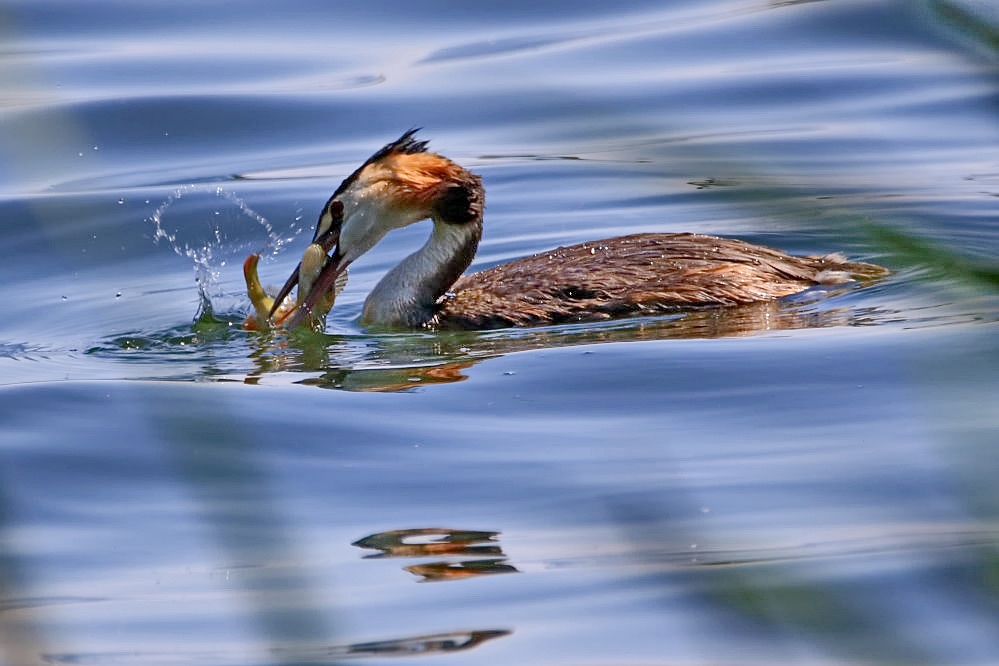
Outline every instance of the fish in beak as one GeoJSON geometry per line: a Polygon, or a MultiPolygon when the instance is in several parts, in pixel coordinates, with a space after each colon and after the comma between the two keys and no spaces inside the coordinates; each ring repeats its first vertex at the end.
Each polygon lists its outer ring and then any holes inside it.
{"type": "Polygon", "coordinates": [[[444,158],[426,152],[426,142],[414,139],[415,129],[407,132],[375,153],[342,182],[326,204],[319,218],[313,240],[306,250],[301,261],[271,302],[261,299],[255,275],[247,276],[248,291],[263,325],[290,328],[305,325],[320,328],[338,293],[345,284],[348,266],[375,245],[390,231],[430,217],[440,193],[445,190],[448,170],[456,167],[444,158]],[[286,304],[289,295],[297,284],[298,290],[294,304],[286,304]]]}
{"type": "Polygon", "coordinates": [[[328,258],[320,244],[310,244],[307,248],[291,283],[299,285],[298,303],[285,295],[279,299],[269,294],[261,285],[257,272],[260,254],[252,254],[245,260],[243,268],[247,291],[255,312],[247,318],[244,327],[248,330],[269,330],[275,327],[285,327],[288,319],[302,308],[307,307],[312,316],[308,320],[313,329],[320,329],[335,300],[346,284],[347,272],[343,271],[334,279],[332,287],[322,291],[317,286],[317,282],[328,258]],[[315,300],[306,307],[302,301],[307,300],[308,294],[315,294],[315,300]]]}
{"type": "MultiPolygon", "coordinates": [[[[335,252],[333,256],[328,256],[324,245],[313,243],[307,247],[297,271],[289,279],[289,283],[297,282],[299,287],[295,306],[285,315],[274,320],[276,324],[291,328],[307,323],[317,328],[321,325],[339,293],[345,284],[347,276],[346,263],[335,252]]],[[[285,283],[289,291],[291,286],[285,283]]]]}
{"type": "Polygon", "coordinates": [[[313,240],[303,255],[303,259],[291,274],[276,296],[268,316],[280,324],[281,320],[274,319],[282,302],[287,298],[295,286],[300,285],[296,305],[302,305],[324,265],[314,266],[321,253],[324,263],[328,252],[335,247],[338,241],[343,218],[343,205],[333,196],[327,203],[318,221],[313,240]],[[303,284],[303,277],[308,284],[303,284]]]}
{"type": "Polygon", "coordinates": [[[321,216],[312,242],[305,250],[301,261],[275,296],[269,296],[261,285],[256,271],[260,255],[254,254],[249,256],[244,263],[244,276],[248,294],[256,313],[247,320],[246,328],[256,330],[266,330],[276,326],[295,326],[307,321],[315,328],[319,328],[334,303],[336,297],[346,284],[346,270],[339,271],[335,275],[327,271],[331,259],[327,253],[337,245],[342,218],[342,204],[332,198],[327,204],[321,216]],[[298,290],[295,303],[288,296],[297,284],[298,290]]]}

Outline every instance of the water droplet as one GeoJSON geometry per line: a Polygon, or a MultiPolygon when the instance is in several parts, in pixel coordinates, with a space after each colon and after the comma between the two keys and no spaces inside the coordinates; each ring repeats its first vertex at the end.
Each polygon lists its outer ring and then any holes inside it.
{"type": "MultiPolygon", "coordinates": [[[[178,187],[169,194],[146,219],[154,225],[153,240],[158,244],[165,240],[174,253],[191,261],[202,309],[221,298],[228,298],[222,279],[223,269],[228,269],[238,254],[240,264],[248,251],[273,256],[286,244],[292,241],[302,230],[290,229],[282,236],[276,233],[269,221],[251,208],[237,195],[216,184],[192,184],[178,187]],[[182,214],[175,225],[167,211],[180,200],[197,194],[220,198],[232,204],[237,210],[234,216],[227,207],[207,206],[196,206],[203,224],[199,226],[196,219],[192,221],[189,213],[182,214]],[[250,235],[251,225],[245,224],[245,217],[259,225],[255,239],[250,235]],[[263,246],[259,245],[261,229],[264,235],[263,246]]],[[[244,298],[241,290],[238,297],[244,298]]]]}

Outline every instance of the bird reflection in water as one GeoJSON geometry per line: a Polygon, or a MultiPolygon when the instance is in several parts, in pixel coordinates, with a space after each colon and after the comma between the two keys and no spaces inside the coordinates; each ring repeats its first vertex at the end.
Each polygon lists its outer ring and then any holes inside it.
{"type": "MultiPolygon", "coordinates": [[[[319,647],[304,647],[274,648],[268,652],[282,664],[302,663],[319,664],[330,664],[333,659],[372,657],[405,657],[465,651],[479,646],[488,641],[510,635],[513,631],[504,629],[456,631],[342,645],[331,645],[319,647]]],[[[92,664],[177,663],[178,653],[132,651],[96,652],[46,653],[41,655],[41,663],[79,666],[92,664]]],[[[182,653],[181,663],[245,663],[245,659],[224,651],[191,651],[182,653]]]]}
{"type": "Polygon", "coordinates": [[[257,367],[243,380],[253,384],[272,372],[319,370],[322,374],[302,379],[296,383],[330,389],[369,392],[390,392],[411,390],[426,386],[464,381],[468,378],[466,371],[480,361],[529,350],[610,343],[683,339],[710,339],[744,337],[781,331],[841,327],[876,326],[896,316],[893,312],[876,307],[831,307],[830,298],[846,294],[850,288],[845,286],[819,289],[783,299],[732,307],[713,307],[667,315],[568,325],[483,332],[444,332],[433,335],[412,335],[318,336],[279,348],[268,338],[250,339],[257,349],[250,355],[257,367]]]}
{"type": "Polygon", "coordinates": [[[497,541],[500,532],[486,531],[455,530],[443,528],[417,528],[376,533],[355,541],[352,545],[362,548],[378,550],[377,554],[365,555],[367,559],[390,557],[475,557],[480,559],[454,561],[446,560],[410,565],[402,568],[421,578],[420,582],[462,579],[484,575],[519,572],[516,568],[508,563],[497,541]]]}
{"type": "Polygon", "coordinates": [[[516,573],[517,569],[502,559],[492,559],[457,562],[438,562],[406,566],[405,570],[415,575],[422,577],[419,582],[426,582],[467,578],[483,575],[505,573],[516,573]]]}
{"type": "MultiPolygon", "coordinates": [[[[502,629],[492,630],[459,631],[372,642],[358,643],[345,646],[334,646],[313,654],[303,652],[298,650],[293,653],[296,658],[313,658],[383,656],[419,656],[434,653],[446,653],[462,651],[476,647],[489,640],[509,635],[511,631],[502,629]]],[[[282,656],[280,651],[274,651],[276,656],[282,656]]]]}

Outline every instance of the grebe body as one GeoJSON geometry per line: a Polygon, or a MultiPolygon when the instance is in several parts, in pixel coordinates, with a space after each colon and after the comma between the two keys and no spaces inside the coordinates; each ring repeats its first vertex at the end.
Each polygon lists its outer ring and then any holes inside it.
{"type": "Polygon", "coordinates": [[[711,306],[732,306],[776,299],[822,284],[840,284],[856,279],[872,279],[887,274],[884,268],[868,263],[847,261],[842,255],[798,256],[740,240],[688,233],[652,233],[631,235],[561,247],[462,277],[475,255],[482,233],[485,194],[480,178],[449,159],[427,151],[427,142],[414,139],[414,129],[375,153],[340,185],[323,209],[310,250],[314,264],[316,252],[329,253],[320,269],[303,270],[301,263],[278,294],[268,315],[272,320],[287,295],[303,276],[296,305],[284,325],[314,324],[324,316],[348,266],[377,244],[388,232],[430,218],[434,225],[427,243],[388,272],[367,297],[360,323],[386,327],[482,329],[593,320],[711,306]]]}
{"type": "Polygon", "coordinates": [[[479,329],[599,320],[634,315],[650,315],[707,306],[733,306],[781,298],[820,284],[841,284],[857,278],[872,278],[883,274],[882,268],[847,260],[837,254],[807,257],[795,256],[774,249],[738,240],[690,233],[644,233],[562,247],[462,277],[443,298],[429,324],[444,328],[479,329]]]}

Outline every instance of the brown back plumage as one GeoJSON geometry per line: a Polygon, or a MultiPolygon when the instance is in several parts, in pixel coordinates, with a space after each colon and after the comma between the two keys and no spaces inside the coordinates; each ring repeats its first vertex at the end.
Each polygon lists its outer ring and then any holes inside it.
{"type": "Polygon", "coordinates": [[[732,239],[685,233],[671,234],[638,234],[561,247],[460,278],[441,303],[434,324],[442,328],[481,329],[603,319],[642,313],[652,314],[700,306],[729,306],[781,298],[820,283],[836,284],[855,279],[871,279],[885,275],[888,271],[872,264],[849,262],[839,255],[798,257],[770,248],[732,239]]]}

